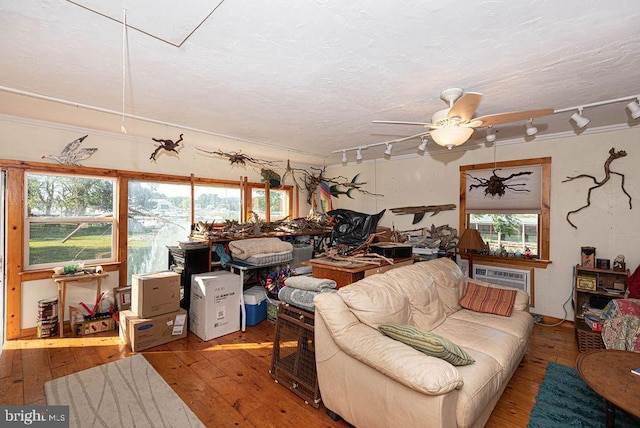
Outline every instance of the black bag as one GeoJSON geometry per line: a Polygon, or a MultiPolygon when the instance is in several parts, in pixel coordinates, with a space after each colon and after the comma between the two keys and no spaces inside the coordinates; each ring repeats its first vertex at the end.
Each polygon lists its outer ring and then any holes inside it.
{"type": "Polygon", "coordinates": [[[331,236],[331,246],[342,244],[355,248],[366,242],[370,235],[376,231],[378,222],[386,210],[383,210],[377,214],[371,215],[344,209],[338,209],[327,212],[327,214],[334,218],[336,222],[333,228],[331,236]]]}

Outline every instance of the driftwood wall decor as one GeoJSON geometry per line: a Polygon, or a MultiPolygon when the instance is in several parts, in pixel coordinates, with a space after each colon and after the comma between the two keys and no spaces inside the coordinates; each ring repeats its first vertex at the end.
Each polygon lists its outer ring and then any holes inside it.
{"type": "Polygon", "coordinates": [[[493,169],[493,175],[488,179],[474,177],[469,174],[466,175],[479,183],[470,185],[469,190],[476,188],[484,188],[485,195],[489,195],[502,197],[506,192],[506,190],[510,190],[518,192],[529,192],[529,190],[518,186],[525,186],[525,183],[511,184],[507,183],[507,181],[518,176],[531,175],[532,171],[526,171],[512,174],[507,177],[499,177],[496,173],[499,169],[493,169]]]}
{"type": "Polygon", "coordinates": [[[626,151],[622,150],[616,152],[614,147],[609,150],[609,156],[604,164],[605,177],[599,181],[593,176],[586,174],[581,174],[574,176],[568,177],[561,182],[566,182],[581,178],[591,178],[595,185],[589,188],[587,196],[587,203],[579,208],[568,212],[566,218],[570,225],[576,229],[578,228],[570,219],[570,215],[574,214],[590,206],[590,199],[592,191],[602,186],[608,182],[612,174],[617,175],[621,177],[621,186],[622,190],[629,200],[629,208],[632,209],[632,199],[631,197],[624,187],[625,180],[625,176],[618,172],[610,170],[610,164],[616,159],[627,156],[626,151]]]}
{"type": "Polygon", "coordinates": [[[444,210],[454,210],[457,206],[454,204],[445,204],[441,205],[416,206],[408,207],[403,207],[395,208],[391,209],[391,212],[402,215],[413,214],[414,218],[412,224],[416,224],[421,221],[424,217],[426,213],[431,212],[431,216],[433,216],[444,210]]]}
{"type": "Polygon", "coordinates": [[[252,157],[239,152],[224,152],[220,150],[212,151],[205,150],[197,147],[195,148],[200,151],[205,153],[214,155],[228,159],[231,165],[247,166],[245,165],[250,164],[257,166],[266,167],[272,167],[276,165],[278,161],[271,161],[255,158],[252,157]]]}
{"type": "Polygon", "coordinates": [[[176,149],[179,145],[179,144],[183,139],[183,134],[180,134],[179,139],[175,141],[168,139],[160,139],[152,138],[153,141],[160,143],[160,144],[150,156],[150,160],[156,161],[156,157],[160,151],[160,150],[164,150],[169,152],[175,152],[176,154],[180,154],[176,149]]]}

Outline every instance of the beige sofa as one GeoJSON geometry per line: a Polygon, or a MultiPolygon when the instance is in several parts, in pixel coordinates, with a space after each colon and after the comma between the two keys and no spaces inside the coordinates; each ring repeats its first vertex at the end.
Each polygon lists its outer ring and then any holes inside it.
{"type": "Polygon", "coordinates": [[[511,317],[507,317],[462,309],[458,302],[464,294],[468,280],[453,261],[443,258],[391,270],[385,273],[371,276],[342,288],[336,292],[315,296],[315,338],[317,373],[322,399],[331,416],[340,417],[358,427],[483,427],[525,353],[533,326],[533,319],[528,310],[528,295],[518,290],[511,317]],[[476,361],[470,365],[454,366],[441,359],[429,356],[383,334],[376,328],[382,324],[412,325],[447,338],[465,350],[476,361]]]}

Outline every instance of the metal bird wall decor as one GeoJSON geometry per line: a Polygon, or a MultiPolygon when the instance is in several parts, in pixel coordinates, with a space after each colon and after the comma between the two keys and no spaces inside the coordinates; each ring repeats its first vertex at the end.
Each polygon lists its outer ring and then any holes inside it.
{"type": "Polygon", "coordinates": [[[179,153],[176,149],[179,145],[179,144],[183,139],[183,134],[180,134],[179,139],[175,141],[168,139],[160,139],[152,138],[153,141],[160,143],[160,144],[150,156],[150,160],[156,161],[156,157],[160,151],[160,150],[164,150],[170,152],[174,152],[179,155],[179,153]]]}
{"type": "Polygon", "coordinates": [[[88,135],[76,139],[68,144],[59,155],[45,155],[41,157],[44,158],[52,159],[61,164],[68,165],[81,166],[80,161],[86,160],[98,150],[97,148],[80,148],[81,143],[86,139],[88,135]]]}
{"type": "Polygon", "coordinates": [[[617,175],[621,177],[621,188],[624,194],[628,197],[629,209],[632,209],[632,199],[630,195],[624,187],[625,179],[625,175],[614,171],[610,170],[610,164],[616,159],[627,156],[626,151],[622,150],[616,152],[614,147],[609,150],[609,156],[604,165],[605,177],[599,181],[593,176],[586,174],[581,174],[574,176],[568,177],[561,182],[566,182],[581,178],[589,178],[594,181],[594,185],[588,189],[587,200],[586,204],[579,208],[568,212],[566,216],[566,219],[573,228],[577,229],[577,227],[569,218],[571,214],[574,214],[590,206],[590,199],[592,191],[602,186],[608,182],[611,177],[611,174],[617,175]]]}

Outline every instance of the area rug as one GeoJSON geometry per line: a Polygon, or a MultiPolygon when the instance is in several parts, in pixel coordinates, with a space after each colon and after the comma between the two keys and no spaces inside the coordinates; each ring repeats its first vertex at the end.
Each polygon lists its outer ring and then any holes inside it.
{"type": "MultiPolygon", "coordinates": [[[[550,362],[547,367],[546,373],[531,414],[528,426],[530,428],[552,428],[571,427],[582,428],[605,427],[605,400],[597,394],[587,385],[583,382],[575,369],[550,362]]],[[[615,428],[635,428],[640,427],[640,420],[633,419],[622,411],[616,410],[615,428]]]]}
{"type": "Polygon", "coordinates": [[[70,427],[205,427],[141,354],[137,354],[132,356],[50,381],[45,384],[45,392],[48,405],[70,405],[70,427]]]}

